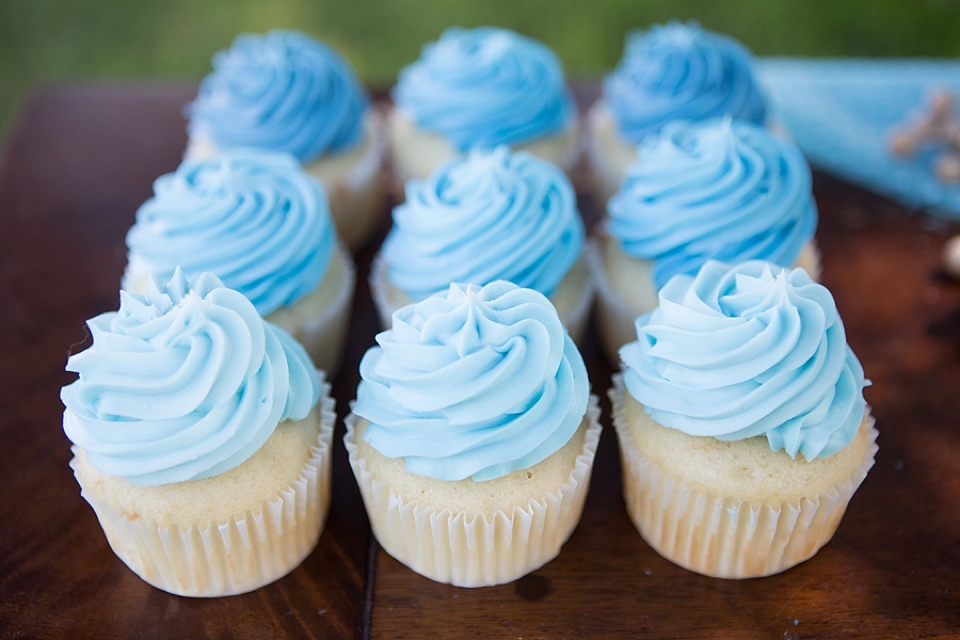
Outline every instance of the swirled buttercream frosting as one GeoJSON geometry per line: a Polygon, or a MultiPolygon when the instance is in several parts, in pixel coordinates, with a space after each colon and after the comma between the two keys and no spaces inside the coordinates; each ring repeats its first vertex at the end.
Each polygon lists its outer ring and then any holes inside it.
{"type": "Polygon", "coordinates": [[[361,139],[364,118],[370,102],[351,67],[336,51],[306,35],[295,31],[275,30],[263,35],[243,34],[237,37],[229,50],[218,52],[213,59],[214,71],[201,82],[197,98],[185,108],[190,120],[188,127],[190,134],[208,136],[218,148],[255,147],[291,153],[303,162],[313,160],[322,154],[352,147],[361,139]]]}
{"type": "Polygon", "coordinates": [[[803,269],[783,269],[768,262],[752,261],[733,266],[709,260],[695,277],[677,275],[659,292],[660,307],[636,320],[637,340],[621,348],[626,388],[659,424],[696,436],[711,436],[728,442],[765,434],[771,449],[810,460],[828,457],[849,444],[858,430],[866,407],[862,391],[866,384],[860,363],[847,344],[844,328],[829,290],[811,280],[803,269]]]}
{"type": "Polygon", "coordinates": [[[292,304],[319,286],[335,250],[336,234],[329,212],[326,194],[318,181],[304,172],[292,156],[249,149],[226,152],[207,160],[185,160],[174,173],[161,176],[154,184],[154,196],[142,205],[136,215],[136,222],[127,235],[130,263],[137,271],[154,273],[162,280],[169,279],[178,266],[191,281],[207,271],[216,275],[227,287],[242,292],[264,316],[280,307],[292,304]]]}
{"type": "Polygon", "coordinates": [[[647,31],[631,34],[627,40],[623,57],[617,67],[602,83],[603,100],[613,113],[623,139],[638,144],[646,134],[656,132],[672,120],[700,120],[729,114],[736,119],[763,124],[766,117],[765,99],[754,75],[752,57],[748,50],[732,38],[704,30],[695,22],[686,23],[672,22],[666,25],[656,25],[647,31]]]}
{"type": "Polygon", "coordinates": [[[725,118],[701,123],[673,122],[665,127],[658,136],[647,137],[638,149],[638,160],[629,166],[620,191],[608,202],[608,232],[619,240],[626,255],[653,261],[653,276],[658,289],[677,273],[695,274],[708,258],[733,263],[754,259],[767,260],[783,266],[794,266],[804,246],[814,237],[818,215],[812,194],[810,168],[797,147],[757,126],[725,118]]]}
{"type": "Polygon", "coordinates": [[[400,71],[393,96],[396,105],[412,117],[420,128],[441,134],[461,151],[476,147],[490,148],[500,144],[520,144],[547,135],[558,134],[568,126],[576,111],[570,94],[566,87],[562,66],[553,52],[540,43],[508,30],[489,28],[462,29],[452,28],[445,31],[438,41],[425,46],[420,59],[400,71]]]}
{"type": "Polygon", "coordinates": [[[146,487],[215,476],[239,465],[257,451],[283,419],[301,420],[318,402],[320,381],[305,351],[284,331],[262,320],[246,297],[225,287],[210,273],[202,274],[191,288],[179,270],[165,286],[152,279],[145,296],[121,293],[120,311],[105,313],[87,321],[93,341],[92,347],[69,357],[66,370],[78,373],[80,378],[60,391],[64,406],[64,429],[69,439],[85,451],[88,461],[100,471],[146,487]]]}
{"type": "Polygon", "coordinates": [[[499,280],[485,286],[451,284],[447,292],[402,308],[394,313],[392,329],[377,335],[378,346],[368,350],[360,365],[361,378],[354,413],[370,421],[363,437],[383,455],[392,458],[404,457],[407,471],[443,480],[489,480],[538,463],[562,447],[577,430],[586,411],[589,391],[586,369],[577,348],[566,333],[551,303],[540,293],[499,280]]]}
{"type": "Polygon", "coordinates": [[[584,228],[569,179],[554,165],[524,152],[513,153],[504,145],[491,151],[474,150],[466,157],[455,159],[437,168],[426,181],[412,180],[406,184],[406,201],[393,210],[394,224],[383,245],[383,255],[388,267],[389,280],[413,299],[419,300],[446,289],[450,281],[483,285],[501,278],[550,296],[579,256],[584,239],[584,228]]]}

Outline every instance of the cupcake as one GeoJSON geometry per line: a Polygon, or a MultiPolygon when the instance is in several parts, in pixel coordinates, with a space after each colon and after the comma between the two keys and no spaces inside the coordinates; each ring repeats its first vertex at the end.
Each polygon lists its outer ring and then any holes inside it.
{"type": "Polygon", "coordinates": [[[187,158],[207,158],[219,152],[242,147],[252,147],[293,154],[305,169],[325,185],[337,231],[349,248],[358,249],[376,230],[384,200],[382,168],[386,143],[384,124],[350,66],[337,52],[305,34],[294,31],[275,30],[263,35],[246,34],[238,36],[229,50],[218,52],[213,59],[214,71],[201,82],[197,98],[184,109],[189,118],[187,158]]]}
{"type": "Polygon", "coordinates": [[[511,582],[554,558],[579,521],[601,430],[595,396],[591,396],[584,362],[549,301],[538,292],[499,281],[483,286],[451,284],[446,292],[396,311],[392,329],[377,335],[378,347],[371,348],[361,361],[357,400],[347,421],[346,446],[376,538],[387,553],[430,579],[468,588],[511,582]]]}
{"type": "Polygon", "coordinates": [[[178,595],[211,597],[248,592],[290,573],[313,549],[320,535],[329,504],[330,444],[335,417],[328,387],[317,374],[303,349],[284,331],[263,321],[246,297],[225,287],[211,273],[204,274],[190,287],[179,270],[165,286],[152,279],[144,296],[121,292],[120,311],[102,314],[87,322],[94,344],[69,358],[66,369],[79,374],[79,379],[62,389],[64,432],[74,444],[71,464],[83,496],[93,508],[115,554],[137,574],[153,586],[178,595]]]}
{"type": "Polygon", "coordinates": [[[456,158],[438,167],[427,180],[409,180],[406,185],[406,200],[393,210],[394,224],[386,238],[371,274],[371,286],[384,328],[390,326],[392,314],[401,307],[446,290],[451,281],[482,285],[501,279],[539,291],[550,298],[575,341],[583,334],[594,292],[584,254],[584,228],[569,179],[554,165],[524,152],[513,153],[504,145],[493,150],[473,150],[468,156],[456,158]]]}
{"type": "Polygon", "coordinates": [[[727,118],[699,123],[674,122],[640,144],[641,157],[630,165],[620,191],[607,203],[609,216],[597,240],[599,251],[588,253],[598,291],[597,318],[602,345],[611,363],[618,363],[617,349],[634,338],[634,319],[657,306],[657,292],[675,273],[694,275],[709,258],[734,263],[755,259],[767,260],[784,267],[801,266],[815,279],[819,273],[819,258],[814,239],[817,217],[809,167],[797,147],[759,127],[727,118]]]}
{"type": "Polygon", "coordinates": [[[291,155],[249,149],[224,152],[209,159],[184,161],[175,173],[162,176],[154,183],[154,195],[138,209],[136,222],[127,235],[129,254],[122,285],[127,292],[145,293],[151,272],[165,282],[179,266],[191,281],[209,270],[227,285],[248,297],[262,316],[285,329],[304,345],[317,367],[332,375],[338,368],[345,340],[355,281],[354,267],[349,253],[338,244],[322,184],[304,172],[291,155]]]}
{"type": "Polygon", "coordinates": [[[391,148],[396,168],[403,179],[427,177],[435,167],[454,156],[476,148],[490,149],[501,144],[525,150],[569,170],[578,157],[576,106],[565,83],[562,66],[553,52],[541,43],[504,29],[486,28],[466,29],[452,28],[444,32],[437,42],[426,45],[419,60],[401,70],[392,95],[395,104],[390,127],[391,148]]]}
{"type": "Polygon", "coordinates": [[[877,434],[862,394],[865,383],[861,366],[849,347],[831,294],[800,269],[783,269],[768,262],[752,261],[733,266],[709,260],[695,277],[677,274],[660,292],[659,309],[636,320],[636,340],[622,348],[623,372],[611,394],[622,459],[624,495],[628,512],[643,538],[662,556],[692,571],[722,578],[750,578],[778,573],[810,558],[832,538],[850,499],[874,462],[877,434]]]}
{"type": "Polygon", "coordinates": [[[704,30],[695,22],[672,22],[666,25],[657,25],[645,32],[632,33],[627,39],[623,56],[616,69],[603,80],[601,98],[588,114],[589,154],[604,201],[617,191],[627,166],[637,158],[637,146],[646,135],[659,132],[668,122],[675,120],[697,121],[729,115],[736,119],[763,125],[766,120],[766,101],[754,73],[752,57],[747,49],[730,37],[704,30]]]}

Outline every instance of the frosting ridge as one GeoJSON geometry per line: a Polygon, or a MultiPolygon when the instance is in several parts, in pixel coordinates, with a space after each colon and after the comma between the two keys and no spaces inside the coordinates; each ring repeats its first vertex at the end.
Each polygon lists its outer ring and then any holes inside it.
{"type": "Polygon", "coordinates": [[[765,99],[754,75],[752,57],[749,51],[733,38],[704,30],[694,20],[685,24],[674,21],[664,25],[656,25],[644,32],[636,32],[628,36],[623,56],[616,69],[602,81],[603,100],[614,114],[622,136],[630,142],[639,143],[646,134],[657,132],[671,120],[701,120],[728,114],[737,119],[763,124],[766,117],[765,99]]]}
{"type": "Polygon", "coordinates": [[[91,464],[104,473],[122,477],[134,484],[149,486],[210,477],[236,467],[258,450],[282,420],[304,418],[318,402],[321,381],[302,347],[280,329],[262,320],[246,297],[226,287],[211,273],[202,274],[191,287],[179,269],[165,286],[152,278],[144,296],[121,292],[120,311],[101,314],[87,322],[93,341],[92,347],[69,357],[66,370],[78,373],[80,378],[60,390],[64,407],[64,431],[72,442],[84,449],[91,464]]]}
{"type": "Polygon", "coordinates": [[[858,431],[866,404],[861,390],[866,386],[861,365],[846,342],[845,331],[829,290],[811,280],[803,269],[782,269],[768,262],[750,261],[734,266],[708,260],[696,277],[677,275],[660,292],[660,307],[636,319],[637,340],[621,348],[626,388],[659,424],[696,436],[710,436],[723,440],[738,440],[765,434],[772,449],[796,457],[798,452],[808,460],[827,457],[846,446],[858,431]]]}
{"type": "Polygon", "coordinates": [[[388,267],[390,281],[416,301],[443,290],[452,281],[483,285],[498,279],[508,280],[522,287],[530,287],[549,297],[578,258],[584,241],[584,227],[577,208],[575,195],[568,178],[555,166],[524,152],[512,153],[508,147],[502,146],[492,150],[474,150],[467,157],[454,159],[438,167],[427,180],[409,180],[406,185],[406,201],[393,209],[394,224],[383,245],[383,255],[388,267]]]}
{"type": "Polygon", "coordinates": [[[404,457],[407,471],[443,480],[489,480],[538,463],[562,447],[578,428],[587,408],[589,385],[583,360],[561,324],[554,308],[542,294],[501,280],[484,286],[451,284],[447,291],[396,311],[391,329],[377,335],[378,347],[370,348],[360,364],[361,378],[354,413],[370,421],[363,438],[384,455],[391,458],[404,457]]]}
{"type": "Polygon", "coordinates": [[[155,273],[162,280],[169,279],[178,266],[190,280],[208,271],[217,275],[227,287],[245,294],[264,316],[282,306],[292,304],[319,286],[335,250],[336,237],[324,189],[318,181],[304,172],[292,156],[251,149],[237,149],[203,160],[185,160],[174,173],[162,176],[154,182],[154,195],[138,209],[135,224],[126,235],[130,262],[136,269],[155,273]]]}
{"type": "Polygon", "coordinates": [[[750,123],[732,121],[728,118],[697,123],[673,121],[656,136],[647,136],[638,148],[638,160],[629,166],[620,190],[608,203],[610,234],[620,240],[624,252],[633,257],[653,260],[654,283],[660,288],[676,273],[694,274],[710,258],[731,263],[754,259],[767,260],[783,266],[792,266],[815,233],[818,215],[812,193],[810,168],[797,147],[750,123]]]}
{"type": "Polygon", "coordinates": [[[214,71],[201,82],[197,98],[186,107],[191,135],[208,135],[219,148],[256,147],[291,153],[301,161],[311,161],[322,154],[352,147],[360,140],[369,100],[352,68],[335,50],[298,31],[274,30],[264,34],[241,34],[234,41],[230,49],[218,52],[213,59],[214,71]]]}
{"type": "Polygon", "coordinates": [[[426,45],[419,60],[402,69],[392,94],[396,106],[409,114],[421,128],[443,134],[460,152],[475,147],[489,148],[501,144],[518,144],[546,135],[560,133],[575,116],[576,110],[565,84],[563,69],[555,54],[543,44],[505,29],[485,27],[472,29],[449,28],[437,41],[426,45]]]}

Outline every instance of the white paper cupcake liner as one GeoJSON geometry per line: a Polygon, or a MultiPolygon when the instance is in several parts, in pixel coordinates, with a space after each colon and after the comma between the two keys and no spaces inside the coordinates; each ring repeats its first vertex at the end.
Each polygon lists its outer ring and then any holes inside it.
{"type": "Polygon", "coordinates": [[[595,319],[601,349],[609,363],[616,367],[620,362],[619,350],[624,344],[636,340],[635,320],[640,315],[656,307],[656,302],[648,309],[639,310],[634,307],[614,289],[607,275],[602,255],[602,250],[597,239],[590,238],[590,251],[586,254],[591,276],[596,293],[595,319]]]}
{"type": "Polygon", "coordinates": [[[359,418],[351,413],[346,420],[347,431],[344,440],[350,462],[362,494],[373,532],[385,551],[418,573],[436,581],[463,587],[480,587],[506,583],[521,577],[554,559],[579,522],[588,489],[593,462],[601,431],[597,398],[591,395],[587,413],[589,422],[583,447],[567,480],[558,486],[555,493],[548,492],[508,511],[497,511],[489,518],[481,514],[453,513],[449,508],[438,512],[432,507],[420,508],[416,501],[395,493],[388,484],[368,469],[366,461],[358,456],[354,430],[359,418]]]}
{"type": "Polygon", "coordinates": [[[582,340],[586,332],[595,297],[595,286],[590,267],[590,254],[594,249],[588,240],[583,246],[580,256],[572,269],[582,269],[584,284],[573,303],[559,318],[576,344],[582,345],[582,340]]]}
{"type": "MultiPolygon", "coordinates": [[[[588,252],[589,248],[586,242],[578,262],[585,271],[584,284],[575,301],[566,312],[560,315],[560,320],[573,340],[579,345],[585,333],[594,299],[594,280],[590,272],[588,252]]],[[[389,282],[387,265],[380,251],[373,259],[369,275],[370,290],[376,307],[382,328],[389,329],[392,325],[392,314],[404,305],[397,298],[399,291],[389,282]]]]}
{"type": "Polygon", "coordinates": [[[591,107],[586,116],[587,130],[583,147],[593,174],[596,197],[596,201],[601,210],[601,218],[606,217],[606,205],[609,199],[619,191],[622,180],[625,174],[627,165],[619,165],[610,159],[601,142],[598,132],[603,128],[616,127],[612,120],[612,114],[602,98],[591,107]]]}
{"type": "MultiPolygon", "coordinates": [[[[279,579],[297,567],[317,544],[329,507],[330,500],[331,444],[335,420],[334,401],[329,395],[330,385],[324,382],[320,404],[321,414],[320,433],[297,480],[278,491],[275,498],[264,503],[257,513],[249,511],[224,521],[162,528],[156,522],[137,516],[131,517],[106,505],[81,484],[81,495],[93,508],[115,554],[132,570],[152,586],[177,595],[197,597],[215,597],[248,592],[279,579]]],[[[79,482],[76,456],[70,463],[79,482]]]]}
{"type": "MultiPolygon", "coordinates": [[[[296,302],[280,316],[275,312],[264,318],[283,328],[302,344],[312,360],[315,367],[326,372],[328,379],[332,379],[339,369],[346,341],[356,281],[355,267],[351,255],[338,243],[331,260],[339,260],[341,268],[341,281],[332,299],[317,315],[302,315],[297,309],[297,305],[308,303],[306,299],[296,302]]],[[[315,291],[307,296],[318,295],[315,291]]]]}
{"type": "Polygon", "coordinates": [[[736,579],[767,576],[784,571],[810,558],[831,539],[851,498],[874,463],[877,434],[872,416],[867,416],[869,446],[867,453],[857,469],[845,482],[813,498],[774,506],[744,502],[734,498],[720,498],[704,494],[685,484],[681,478],[645,458],[622,433],[628,423],[623,404],[625,389],[621,374],[615,374],[609,395],[613,404],[613,417],[621,453],[624,498],[628,514],[645,541],[662,556],[688,570],[714,577],[736,579]]]}
{"type": "Polygon", "coordinates": [[[307,165],[303,168],[323,182],[329,201],[331,213],[340,238],[350,249],[356,251],[373,235],[384,212],[386,188],[385,163],[387,140],[385,118],[376,109],[370,108],[365,125],[366,134],[369,138],[369,144],[364,154],[350,169],[345,177],[332,180],[323,175],[324,158],[307,165]]]}

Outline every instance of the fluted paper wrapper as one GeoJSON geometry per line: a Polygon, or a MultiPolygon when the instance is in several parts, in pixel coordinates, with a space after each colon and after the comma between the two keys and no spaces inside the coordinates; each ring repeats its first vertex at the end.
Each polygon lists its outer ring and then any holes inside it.
{"type": "MultiPolygon", "coordinates": [[[[340,284],[332,299],[318,315],[301,318],[297,317],[291,322],[278,320],[268,315],[266,319],[277,324],[289,332],[305,349],[310,356],[314,366],[325,372],[328,380],[335,376],[339,368],[345,346],[356,281],[355,267],[351,255],[338,244],[331,259],[340,261],[342,270],[340,284]]],[[[293,316],[297,315],[295,310],[293,316]]]]}
{"type": "MultiPolygon", "coordinates": [[[[627,169],[626,158],[611,158],[601,142],[599,133],[602,129],[619,128],[604,100],[600,98],[594,104],[587,113],[585,120],[587,124],[586,129],[585,141],[583,145],[584,151],[593,174],[594,186],[598,204],[601,208],[601,218],[606,217],[606,205],[609,199],[618,192],[627,169]]],[[[638,145],[632,145],[624,141],[621,146],[634,148],[638,145]]]]}
{"type": "Polygon", "coordinates": [[[530,498],[527,504],[514,506],[510,511],[498,510],[489,518],[481,514],[453,513],[448,509],[438,512],[432,507],[420,508],[417,502],[396,494],[389,485],[368,469],[365,460],[358,457],[354,429],[359,418],[351,413],[346,420],[347,431],[344,440],[350,463],[358,482],[374,534],[382,547],[392,556],[418,573],[436,581],[462,587],[480,587],[506,583],[521,577],[554,559],[579,522],[588,489],[593,462],[601,431],[597,398],[591,395],[587,413],[589,423],[583,447],[567,480],[553,492],[530,498]]]}
{"type": "Polygon", "coordinates": [[[767,576],[784,571],[810,558],[831,539],[851,498],[873,465],[877,434],[872,416],[867,419],[869,446],[863,461],[847,481],[817,496],[779,505],[754,504],[734,498],[719,498],[699,492],[686,485],[681,478],[644,458],[620,432],[627,425],[623,402],[625,390],[621,375],[616,375],[610,394],[613,405],[613,417],[620,447],[623,473],[623,490],[627,511],[644,540],[662,556],[686,569],[712,577],[737,579],[767,576]]]}
{"type": "MultiPolygon", "coordinates": [[[[81,494],[93,508],[115,554],[132,570],[151,585],[176,595],[198,597],[215,597],[249,592],[281,578],[298,566],[317,544],[328,511],[330,499],[330,451],[335,418],[333,400],[329,395],[330,385],[325,383],[322,391],[320,434],[297,480],[281,490],[256,513],[249,511],[226,521],[161,528],[156,522],[139,517],[130,517],[105,505],[81,484],[81,494]]],[[[79,482],[75,457],[70,463],[79,482]]]]}
{"type": "Polygon", "coordinates": [[[365,153],[351,168],[345,177],[332,180],[323,175],[324,158],[306,165],[304,169],[322,181],[328,196],[331,214],[341,240],[353,251],[360,249],[376,230],[384,208],[386,188],[386,176],[384,170],[387,140],[385,119],[376,109],[370,108],[364,128],[370,141],[365,153]]]}
{"type": "MultiPolygon", "coordinates": [[[[575,343],[580,344],[586,330],[594,297],[594,284],[588,261],[588,244],[586,243],[579,259],[584,261],[584,266],[587,270],[584,286],[578,294],[574,304],[560,318],[561,322],[575,343]]],[[[378,252],[373,261],[369,276],[369,283],[372,296],[376,306],[382,327],[388,330],[392,325],[392,316],[394,312],[401,308],[391,296],[393,285],[389,282],[388,267],[382,253],[378,252]]]]}
{"type": "Polygon", "coordinates": [[[601,253],[602,249],[596,239],[592,238],[589,242],[590,248],[586,254],[591,277],[596,294],[596,302],[594,315],[601,348],[609,363],[616,367],[620,362],[619,349],[625,344],[637,339],[635,325],[636,318],[643,313],[652,310],[655,306],[638,312],[619,294],[615,291],[606,274],[601,253]]]}

